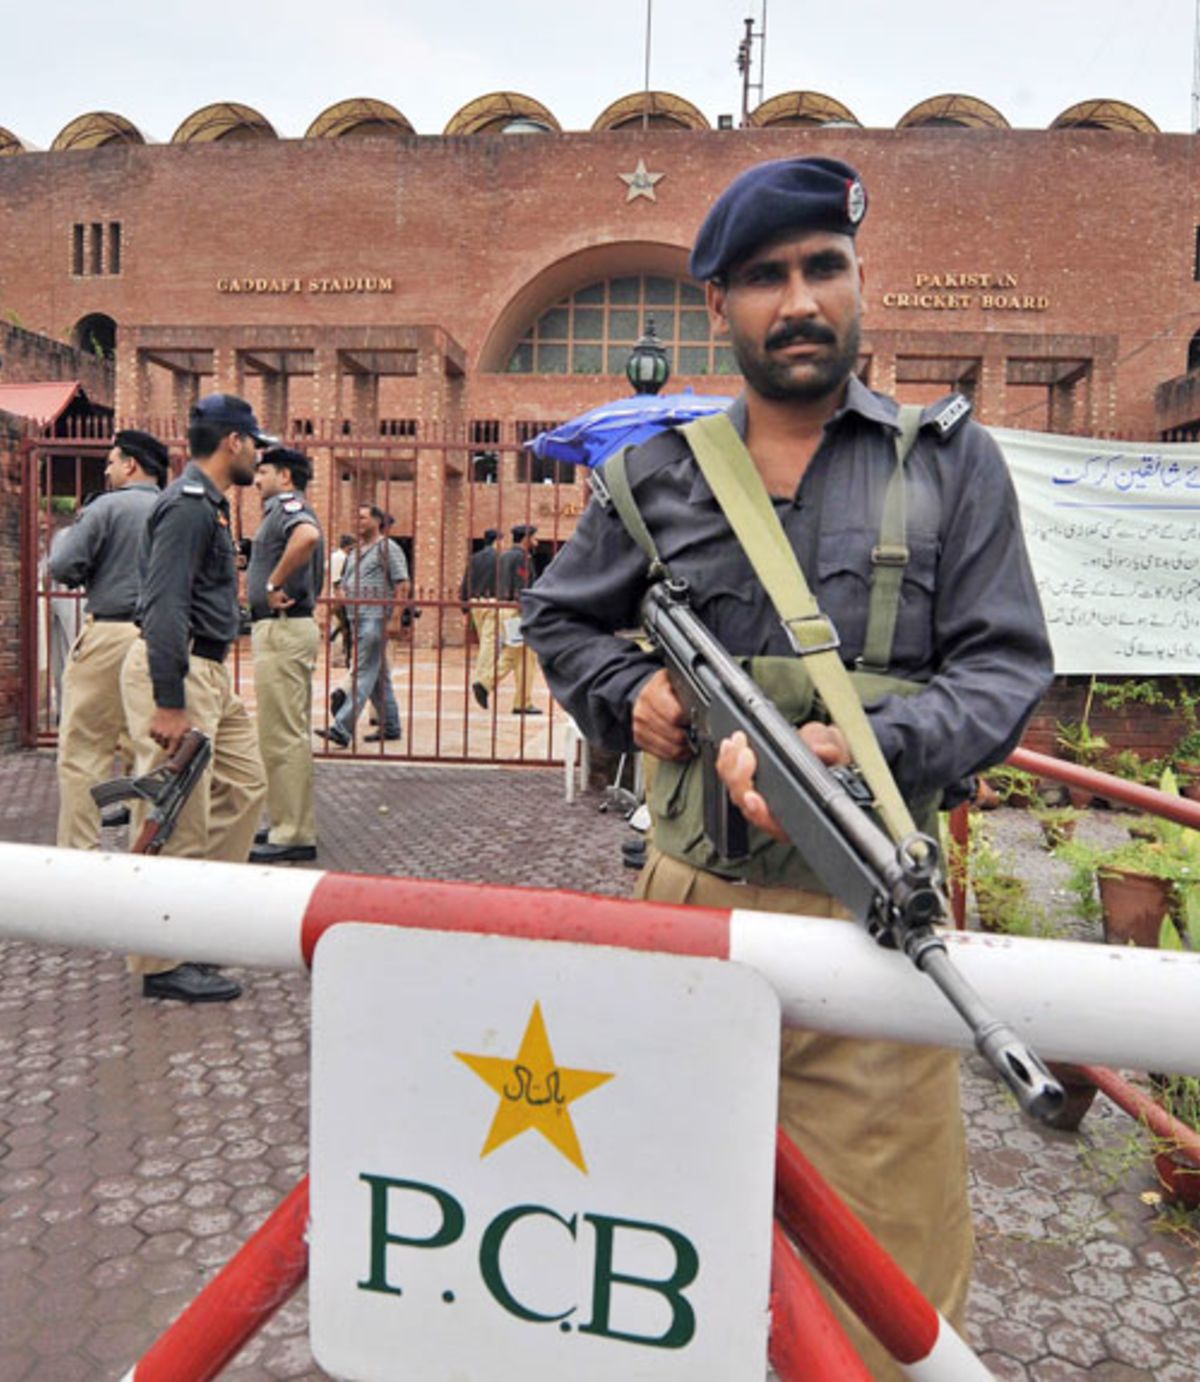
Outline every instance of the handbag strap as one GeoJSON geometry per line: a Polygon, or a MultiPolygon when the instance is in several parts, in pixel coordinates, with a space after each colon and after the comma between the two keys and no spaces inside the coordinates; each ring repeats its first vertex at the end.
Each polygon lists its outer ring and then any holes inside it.
{"type": "Polygon", "coordinates": [[[724,412],[701,417],[680,429],[688,442],[705,478],[780,617],[796,653],[801,656],[834,725],[844,734],[852,755],[873,794],[884,825],[897,843],[917,830],[876,739],[867,716],[839,654],[839,638],[830,620],[820,612],[753,460],[733,424],[724,412]]]}

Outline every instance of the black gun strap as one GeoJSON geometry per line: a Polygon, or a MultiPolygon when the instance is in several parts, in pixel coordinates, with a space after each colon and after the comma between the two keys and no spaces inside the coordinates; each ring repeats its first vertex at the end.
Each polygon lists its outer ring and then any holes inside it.
{"type": "Polygon", "coordinates": [[[844,734],[852,755],[874,795],[881,818],[894,841],[916,834],[916,827],[880,749],[861,702],[839,654],[836,631],[817,605],[753,460],[726,413],[718,413],[700,418],[681,428],[712,491],[790,635],[835,726],[844,734]]]}

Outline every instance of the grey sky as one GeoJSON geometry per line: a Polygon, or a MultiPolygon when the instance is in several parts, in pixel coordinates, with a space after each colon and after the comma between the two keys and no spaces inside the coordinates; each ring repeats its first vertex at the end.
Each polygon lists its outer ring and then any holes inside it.
{"type": "MultiPolygon", "coordinates": [[[[89,110],[110,109],[128,117],[148,138],[167,140],[187,114],[210,102],[235,99],[259,109],[283,137],[299,137],[318,112],[339,99],[371,95],[399,107],[421,134],[439,134],[460,105],[491,90],[518,90],[547,104],[565,129],[586,129],[612,99],[642,88],[646,0],[359,0],[208,0],[201,6],[178,6],[159,0],[114,0],[94,13],[64,0],[8,1],[1,31],[7,60],[0,90],[0,124],[43,149],[69,120],[89,110]]],[[[867,126],[890,127],[921,98],[958,90],[990,102],[1016,127],[1044,127],[1067,106],[1092,97],[1118,98],[1139,107],[1165,131],[1186,132],[1190,122],[1195,0],[1009,0],[971,5],[956,0],[768,0],[765,96],[793,89],[813,89],[841,99],[867,126]]],[[[720,113],[740,114],[741,87],[733,61],[747,14],[760,15],[762,0],[653,0],[651,85],[687,97],[715,124],[720,113]]]]}

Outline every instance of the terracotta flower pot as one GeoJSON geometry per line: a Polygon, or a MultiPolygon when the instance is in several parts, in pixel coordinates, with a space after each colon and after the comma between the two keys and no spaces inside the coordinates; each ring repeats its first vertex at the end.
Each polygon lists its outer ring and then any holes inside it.
{"type": "Polygon", "coordinates": [[[1116,868],[1101,868],[1097,874],[1106,943],[1123,945],[1130,943],[1147,948],[1157,948],[1162,919],[1173,912],[1175,899],[1174,888],[1170,880],[1116,868]]]}
{"type": "Polygon", "coordinates": [[[1193,1210],[1200,1208],[1200,1167],[1180,1152],[1167,1150],[1155,1154],[1154,1163],[1157,1175],[1166,1197],[1171,1203],[1193,1210]]]}

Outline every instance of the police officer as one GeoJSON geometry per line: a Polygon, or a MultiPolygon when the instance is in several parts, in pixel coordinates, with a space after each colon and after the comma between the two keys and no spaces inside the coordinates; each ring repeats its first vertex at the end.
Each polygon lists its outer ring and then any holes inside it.
{"type": "Polygon", "coordinates": [[[478,649],[471,691],[480,706],[487,710],[489,702],[488,686],[494,682],[499,612],[496,606],[498,564],[500,555],[496,545],[499,534],[495,528],[486,528],[482,547],[471,556],[460,584],[459,598],[465,613],[469,613],[478,639],[478,649]],[[485,670],[489,679],[486,684],[484,678],[485,670]]]}
{"type": "Polygon", "coordinates": [[[117,432],[104,469],[108,492],[96,495],[83,509],[74,525],[58,534],[49,557],[50,576],[67,587],[86,587],[85,624],[72,647],[63,679],[63,709],[59,726],[58,753],[59,810],[56,842],[61,848],[94,849],[99,846],[100,816],[89,789],[111,776],[114,754],[129,741],[119,680],[123,661],[138,632],[134,620],[138,592],[137,553],[143,529],[167,477],[169,460],[166,447],[150,433],[129,429],[117,432]]]}
{"type": "MultiPolygon", "coordinates": [[[[225,659],[239,632],[238,577],[227,489],[253,483],[258,449],[275,441],[263,434],[250,404],[235,395],[215,394],[202,398],[191,410],[188,436],[190,459],[181,476],[164,491],[150,515],[138,554],[141,585],[137,616],[142,635],[129,650],[122,672],[124,703],[134,747],[136,774],[145,773],[176,750],[189,728],[200,728],[212,740],[213,758],[180,815],[165,852],[175,856],[245,862],[265,796],[265,782],[253,722],[233,689],[225,659]]],[[[230,1000],[241,994],[239,984],[207,966],[131,956],[130,970],[143,975],[143,992],[148,996],[191,1002],[230,1000]]]]}
{"type": "Polygon", "coordinates": [[[319,522],[304,494],[312,471],[307,455],[278,446],[260,453],[254,482],[263,500],[263,520],[255,537],[248,572],[249,601],[251,610],[259,743],[267,780],[267,808],[271,825],[267,836],[250,852],[251,863],[281,863],[316,859],[316,839],[311,742],[312,680],[321,639],[313,613],[324,577],[324,547],[319,522]]]}
{"type": "MultiPolygon", "coordinates": [[[[531,700],[536,661],[532,652],[519,637],[514,639],[515,628],[509,623],[517,618],[515,611],[502,611],[502,649],[494,667],[491,662],[477,669],[478,681],[483,687],[483,697],[475,690],[476,698],[486,707],[488,692],[512,670],[515,682],[515,699],[512,713],[522,716],[541,715],[541,710],[531,700]]],[[[535,576],[532,555],[535,544],[536,525],[518,524],[511,528],[513,544],[500,557],[497,579],[497,594],[501,602],[516,602],[522,592],[532,585],[535,576]]]]}
{"type": "MultiPolygon", "coordinates": [[[[715,444],[705,463],[750,473],[741,487],[747,506],[766,499],[820,609],[841,636],[837,652],[854,677],[880,748],[914,814],[929,819],[942,792],[951,797],[970,774],[1007,756],[1051,677],[1049,643],[1021,534],[1015,496],[1000,449],[958,401],[925,409],[903,467],[903,428],[895,401],[867,389],[857,378],[864,278],[856,238],[868,200],[855,170],[828,158],[798,158],[757,165],[738,177],[715,202],[696,239],[690,270],[705,286],[710,322],[729,339],[746,384],[715,444]],[[890,491],[906,496],[904,541],[881,542],[898,507],[884,502],[890,491]]],[[[753,829],[746,862],[718,861],[704,845],[700,793],[683,710],[657,657],[618,632],[635,626],[652,567],[644,537],[674,577],[689,582],[694,612],[734,655],[761,659],[794,702],[799,734],[826,763],[846,763],[850,748],[841,730],[814,713],[812,684],[754,565],[763,555],[743,550],[685,435],[666,430],[627,454],[623,473],[644,531],[636,538],[621,513],[627,494],[615,483],[606,502],[591,502],[570,542],[524,601],[524,627],[554,693],[590,739],[621,749],[638,746],[660,760],[649,793],[655,835],[638,891],[658,901],[844,917],[799,852],[782,839],[768,805],[754,789],[756,762],[742,735],[722,745],[719,771],[753,829]]],[[[783,1034],[780,1122],[928,1296],[961,1329],[969,1284],[972,1247],[956,1054],[943,1050],[790,1031],[783,1034]]],[[[901,1375],[885,1353],[845,1312],[841,1316],[877,1380],[901,1375]]]]}

